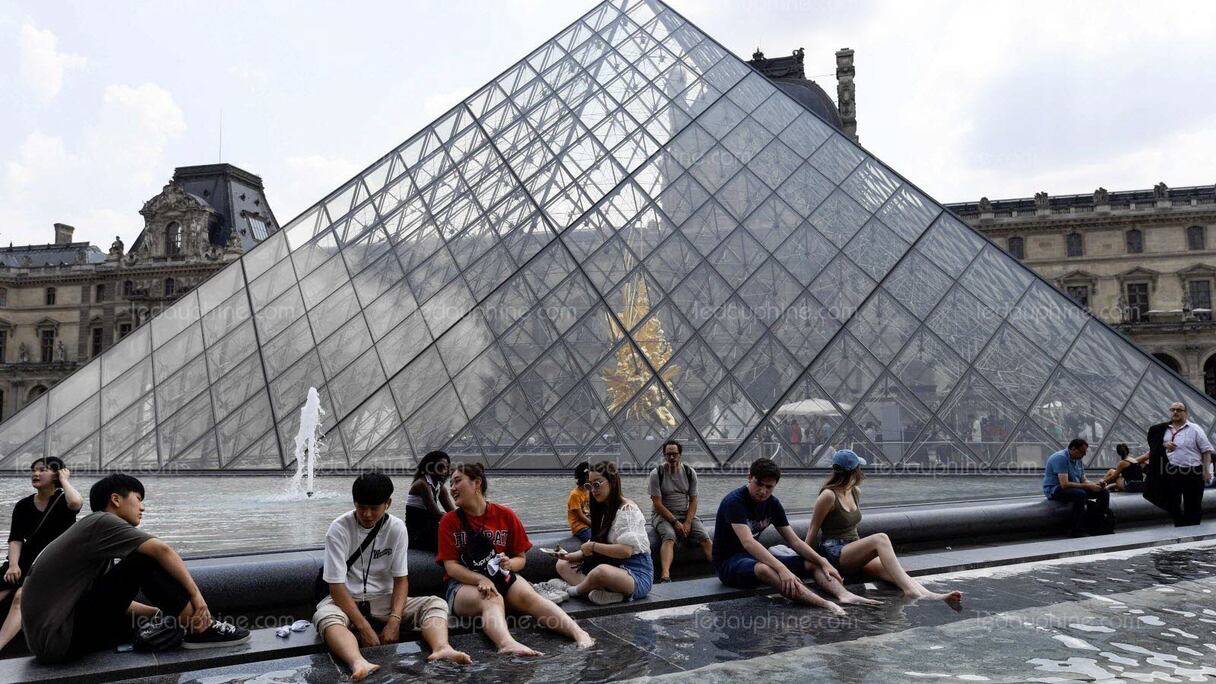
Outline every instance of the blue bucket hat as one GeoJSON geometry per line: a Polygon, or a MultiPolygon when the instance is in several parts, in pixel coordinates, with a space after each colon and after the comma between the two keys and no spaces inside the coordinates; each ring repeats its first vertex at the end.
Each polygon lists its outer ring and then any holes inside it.
{"type": "Polygon", "coordinates": [[[857,455],[853,450],[838,450],[833,454],[832,461],[832,466],[840,468],[845,471],[852,471],[861,466],[866,465],[866,461],[857,455]]]}

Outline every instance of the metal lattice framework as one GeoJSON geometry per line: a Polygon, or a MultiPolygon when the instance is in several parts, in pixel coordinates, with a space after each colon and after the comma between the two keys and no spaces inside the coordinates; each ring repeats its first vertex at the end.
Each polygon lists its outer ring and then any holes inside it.
{"type": "Polygon", "coordinates": [[[1216,428],[1216,405],[1007,255],[657,0],[613,0],[602,4],[158,316],[0,426],[0,465],[20,468],[41,454],[62,456],[73,468],[276,469],[292,466],[291,443],[307,388],[317,386],[327,412],[327,466],[406,466],[433,447],[499,467],[554,468],[590,457],[649,463],[666,437],[682,439],[698,460],[723,463],[768,454],[789,465],[815,465],[834,446],[847,445],[876,462],[979,466],[1033,465],[1072,436],[1086,436],[1103,456],[1116,441],[1137,444],[1171,399],[1187,400],[1194,421],[1216,428]]]}

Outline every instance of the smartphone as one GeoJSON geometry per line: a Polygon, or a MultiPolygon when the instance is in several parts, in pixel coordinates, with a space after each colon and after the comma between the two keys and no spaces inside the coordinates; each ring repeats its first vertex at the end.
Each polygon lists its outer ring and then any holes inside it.
{"type": "Polygon", "coordinates": [[[119,644],[115,649],[115,653],[128,653],[134,651],[134,644],[119,644]]]}
{"type": "Polygon", "coordinates": [[[555,547],[554,549],[550,549],[540,548],[540,551],[548,555],[556,557],[563,550],[559,547],[555,547]]]}

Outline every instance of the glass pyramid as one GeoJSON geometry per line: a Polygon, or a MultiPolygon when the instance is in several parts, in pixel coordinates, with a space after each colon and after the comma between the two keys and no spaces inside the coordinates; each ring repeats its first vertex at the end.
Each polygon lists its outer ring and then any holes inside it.
{"type": "Polygon", "coordinates": [[[848,446],[873,462],[965,467],[1035,466],[1074,435],[1089,438],[1093,462],[1110,460],[1114,442],[1138,443],[1172,400],[1185,400],[1196,423],[1216,428],[1216,405],[1084,311],[657,0],[614,0],[603,3],[144,326],[0,426],[0,468],[23,468],[39,454],[62,456],[73,468],[278,469],[293,466],[291,447],[307,389],[316,386],[328,413],[326,467],[407,466],[434,447],[495,467],[555,468],[588,458],[647,464],[667,437],[682,439],[694,461],[724,464],[766,455],[792,466],[822,465],[832,448],[848,446]]]}

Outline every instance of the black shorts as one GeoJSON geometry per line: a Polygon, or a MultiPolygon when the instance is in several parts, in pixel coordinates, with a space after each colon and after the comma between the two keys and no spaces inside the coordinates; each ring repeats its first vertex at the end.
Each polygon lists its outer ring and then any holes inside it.
{"type": "Polygon", "coordinates": [[[1124,491],[1131,493],[1140,493],[1144,492],[1146,484],[1145,480],[1128,480],[1124,479],[1124,491]]]}

